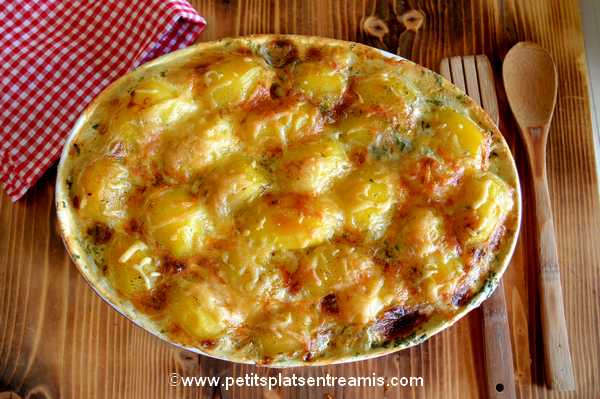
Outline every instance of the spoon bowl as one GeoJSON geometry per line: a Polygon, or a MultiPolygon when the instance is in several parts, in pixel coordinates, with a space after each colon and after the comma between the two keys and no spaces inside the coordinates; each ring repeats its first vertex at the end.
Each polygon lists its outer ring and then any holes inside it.
{"type": "Polygon", "coordinates": [[[528,42],[521,42],[513,47],[506,56],[503,66],[503,73],[508,100],[515,118],[520,126],[533,127],[542,127],[549,123],[552,117],[556,102],[558,80],[556,67],[553,60],[548,52],[536,44],[528,42]]]}

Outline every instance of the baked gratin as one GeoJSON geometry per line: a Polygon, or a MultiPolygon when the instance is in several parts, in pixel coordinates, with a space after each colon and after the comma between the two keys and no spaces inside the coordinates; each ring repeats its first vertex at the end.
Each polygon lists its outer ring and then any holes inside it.
{"type": "Polygon", "coordinates": [[[489,117],[464,94],[440,76],[410,62],[362,45],[320,38],[291,36],[257,36],[197,45],[151,62],[122,78],[105,90],[83,114],[67,143],[59,169],[57,199],[59,217],[66,244],[81,272],[99,293],[124,314],[153,333],[182,346],[230,360],[277,365],[320,364],[368,357],[413,345],[448,326],[478,304],[493,290],[511,255],[519,226],[520,200],[516,170],[507,145],[489,117]]]}

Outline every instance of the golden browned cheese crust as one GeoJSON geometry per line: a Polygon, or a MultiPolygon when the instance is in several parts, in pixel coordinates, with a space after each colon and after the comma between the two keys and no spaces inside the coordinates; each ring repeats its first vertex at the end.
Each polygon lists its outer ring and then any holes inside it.
{"type": "Polygon", "coordinates": [[[119,306],[132,306],[156,333],[185,346],[230,359],[268,364],[323,363],[364,356],[414,344],[451,322],[493,288],[511,253],[519,221],[519,189],[514,164],[503,138],[480,108],[437,74],[409,62],[386,56],[374,49],[350,43],[306,37],[284,36],[233,39],[192,48],[130,74],[105,91],[88,111],[70,145],[62,170],[67,200],[58,206],[69,210],[76,230],[70,233],[94,265],[103,294],[119,306]]]}

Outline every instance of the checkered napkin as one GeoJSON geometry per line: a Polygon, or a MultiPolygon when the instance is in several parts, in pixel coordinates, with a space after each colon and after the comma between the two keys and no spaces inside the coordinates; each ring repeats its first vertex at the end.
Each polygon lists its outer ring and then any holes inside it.
{"type": "Polygon", "coordinates": [[[192,44],[205,25],[205,20],[184,0],[0,0],[0,133],[0,180],[8,196],[14,201],[20,198],[58,158],[65,139],[79,115],[94,97],[113,80],[142,63],[158,56],[192,44]]]}

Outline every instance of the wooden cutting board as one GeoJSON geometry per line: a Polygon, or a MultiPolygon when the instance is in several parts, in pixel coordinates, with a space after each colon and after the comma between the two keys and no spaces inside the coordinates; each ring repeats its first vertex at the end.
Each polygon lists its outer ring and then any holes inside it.
{"type": "MultiPolygon", "coordinates": [[[[517,41],[533,40],[548,48],[557,62],[560,77],[559,98],[549,142],[548,171],[558,238],[568,324],[579,391],[561,397],[600,398],[600,335],[598,331],[600,308],[600,215],[578,0],[465,0],[454,2],[434,0],[410,1],[337,0],[200,0],[192,2],[209,23],[200,40],[214,40],[222,37],[271,32],[310,34],[356,41],[383,48],[435,69],[444,56],[485,53],[494,64],[500,105],[500,127],[514,151],[520,172],[524,196],[524,218],[520,241],[505,280],[519,397],[559,397],[543,387],[543,364],[535,288],[535,258],[529,170],[517,132],[506,103],[498,74],[503,54],[517,41]]],[[[14,205],[0,193],[0,393],[0,399],[8,398],[12,391],[22,397],[83,398],[221,397],[226,398],[477,398],[485,395],[480,311],[475,311],[456,325],[415,348],[374,360],[327,367],[284,370],[282,375],[319,376],[328,373],[334,376],[423,376],[424,387],[402,388],[369,388],[333,387],[284,389],[240,388],[225,389],[170,387],[169,373],[206,376],[239,376],[249,373],[276,377],[278,370],[236,365],[181,351],[156,339],[125,320],[95,296],[71,264],[55,229],[55,214],[52,201],[55,172],[51,170],[25,198],[14,205]]]]}

